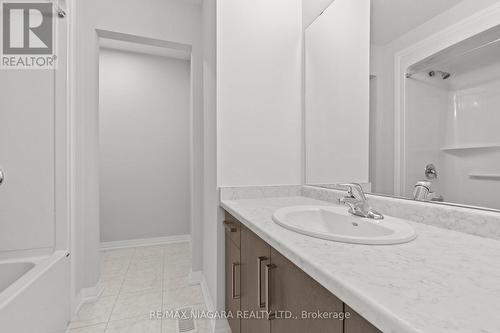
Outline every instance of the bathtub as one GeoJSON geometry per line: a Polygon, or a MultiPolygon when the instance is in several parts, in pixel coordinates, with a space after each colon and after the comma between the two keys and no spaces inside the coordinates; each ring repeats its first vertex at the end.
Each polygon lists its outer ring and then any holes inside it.
{"type": "Polygon", "coordinates": [[[66,251],[58,251],[49,256],[4,261],[0,261],[0,332],[5,333],[64,333],[70,317],[70,261],[66,251]]]}

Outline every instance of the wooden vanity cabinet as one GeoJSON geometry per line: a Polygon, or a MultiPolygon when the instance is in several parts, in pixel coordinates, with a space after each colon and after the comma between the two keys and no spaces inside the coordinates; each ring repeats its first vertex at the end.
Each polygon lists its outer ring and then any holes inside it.
{"type": "Polygon", "coordinates": [[[351,309],[334,295],[246,227],[242,225],[230,214],[226,213],[225,224],[226,228],[225,245],[226,311],[231,311],[235,317],[227,319],[233,333],[377,333],[381,332],[351,309]],[[302,319],[303,311],[310,314],[319,312],[338,313],[349,312],[351,316],[344,321],[337,318],[325,319],[316,319],[311,314],[308,318],[302,319]],[[246,319],[237,319],[237,312],[248,315],[246,319]],[[267,311],[276,317],[266,318],[267,311]],[[290,313],[296,318],[287,318],[290,313]],[[253,314],[254,318],[247,318],[253,314]]]}
{"type": "MultiPolygon", "coordinates": [[[[265,294],[264,289],[265,271],[265,266],[270,264],[271,247],[247,228],[242,226],[241,231],[241,284],[242,288],[241,301],[241,310],[249,314],[262,315],[263,311],[265,294]]],[[[270,321],[266,318],[258,317],[260,318],[250,318],[241,320],[241,332],[250,333],[270,333],[270,321]]]]}
{"type": "Polygon", "coordinates": [[[276,333],[302,333],[306,332],[327,333],[343,333],[343,321],[335,318],[327,319],[315,319],[310,316],[318,311],[341,314],[343,309],[343,302],[341,301],[308,275],[282,255],[277,251],[271,248],[271,261],[274,267],[270,272],[270,289],[271,311],[283,311],[287,310],[300,319],[284,319],[276,318],[271,321],[271,332],[276,333]],[[310,317],[307,319],[302,319],[302,311],[308,312],[305,318],[310,317]]]}

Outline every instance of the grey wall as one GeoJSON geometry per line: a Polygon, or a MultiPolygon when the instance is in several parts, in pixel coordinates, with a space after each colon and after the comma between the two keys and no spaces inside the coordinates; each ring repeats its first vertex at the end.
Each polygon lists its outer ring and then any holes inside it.
{"type": "Polygon", "coordinates": [[[100,206],[101,238],[102,242],[189,234],[190,204],[190,130],[190,61],[101,48],[100,57],[99,87],[100,91],[99,106],[100,134],[100,206]]]}

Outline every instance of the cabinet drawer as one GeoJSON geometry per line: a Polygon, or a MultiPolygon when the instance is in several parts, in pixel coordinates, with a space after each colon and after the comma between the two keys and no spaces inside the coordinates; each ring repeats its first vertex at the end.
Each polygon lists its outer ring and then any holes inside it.
{"type": "Polygon", "coordinates": [[[226,211],[224,222],[225,232],[238,248],[240,248],[241,238],[241,224],[238,220],[228,213],[226,211]]]}

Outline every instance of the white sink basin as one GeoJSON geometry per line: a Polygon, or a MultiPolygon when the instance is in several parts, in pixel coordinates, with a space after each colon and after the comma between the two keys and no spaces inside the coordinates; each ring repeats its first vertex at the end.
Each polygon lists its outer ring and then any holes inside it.
{"type": "Polygon", "coordinates": [[[416,234],[413,228],[402,219],[387,216],[382,220],[376,220],[354,216],[348,213],[347,207],[323,206],[295,206],[280,209],[275,212],[273,216],[273,221],[278,224],[290,230],[307,235],[319,238],[342,242],[362,244],[382,245],[406,243],[416,238],[416,234]]]}

